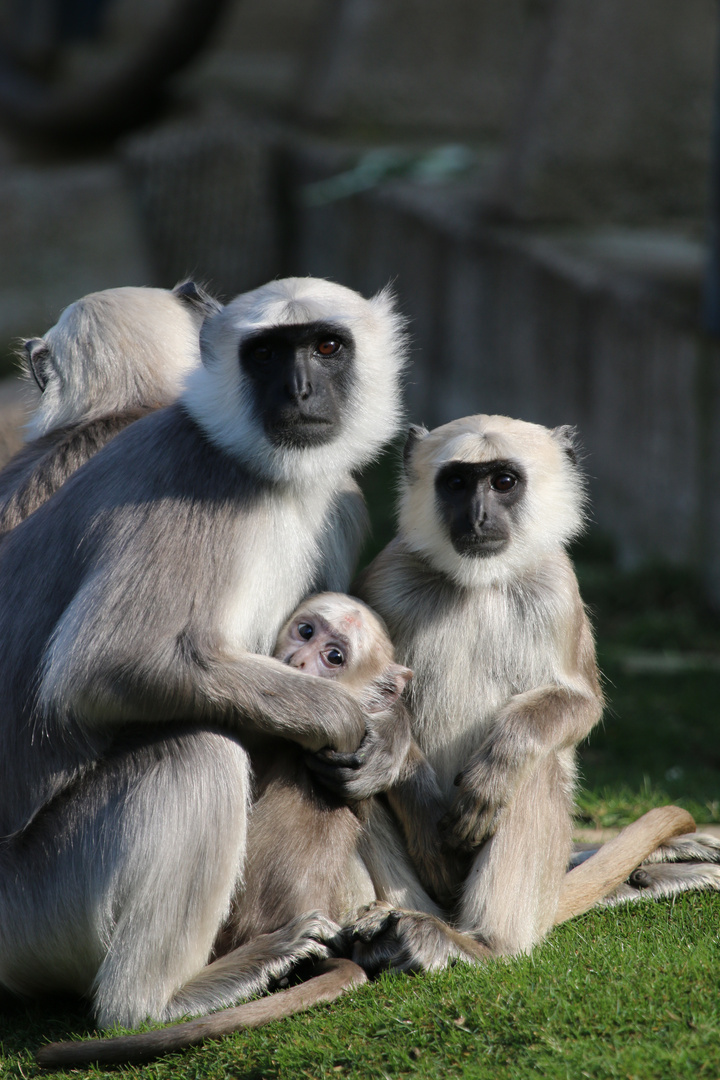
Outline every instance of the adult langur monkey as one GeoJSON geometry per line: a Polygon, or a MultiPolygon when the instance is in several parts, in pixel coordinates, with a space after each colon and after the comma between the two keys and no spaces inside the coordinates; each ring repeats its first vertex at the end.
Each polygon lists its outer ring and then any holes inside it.
{"type": "MultiPolygon", "coordinates": [[[[373,799],[346,804],[314,784],[304,762],[302,749],[283,739],[268,737],[254,748],[255,799],[248,829],[246,865],[243,890],[236,899],[219,947],[225,949],[252,941],[314,910],[335,922],[347,922],[379,895],[365,859],[369,849],[368,820],[377,808],[373,799]]],[[[338,682],[372,715],[374,733],[383,730],[394,764],[385,782],[395,781],[401,791],[403,778],[416,772],[405,708],[398,698],[412,672],[394,662],[393,648],[379,618],[359,600],[337,593],[325,593],[310,597],[296,609],[278,636],[274,656],[300,673],[338,682]]],[[[37,1056],[43,1064],[55,1066],[147,1060],[155,1056],[304,1009],[366,980],[363,970],[347,960],[336,960],[333,967],[300,986],[263,1000],[153,1032],[124,1037],[46,1045],[37,1056]]],[[[421,846],[432,833],[435,820],[422,829],[423,813],[411,822],[421,846]]],[[[407,879],[414,874],[406,854],[400,851],[407,879]]],[[[414,903],[432,903],[419,887],[414,903]]]]}
{"type": "Polygon", "coordinates": [[[29,441],[0,472],[0,538],[45,502],[74,472],[128,424],[177,398],[187,373],[199,364],[199,333],[203,320],[221,307],[203,288],[188,280],[171,289],[124,287],[88,294],[65,309],[56,324],[42,337],[25,340],[21,357],[25,378],[35,384],[39,397],[27,426],[29,441]]]}
{"type": "MultiPolygon", "coordinates": [[[[433,772],[409,736],[404,706],[399,697],[412,672],[395,662],[393,648],[380,618],[357,598],[326,592],[303,601],[279,634],[274,656],[305,674],[338,681],[373,715],[375,731],[385,727],[395,766],[393,785],[384,795],[344,803],[311,782],[301,749],[283,740],[269,739],[253,755],[257,797],[250,819],[244,888],[226,925],[224,948],[248,942],[314,909],[338,923],[352,923],[361,905],[392,898],[423,909],[427,927],[441,930],[448,950],[446,958],[466,955],[466,937],[440,922],[440,914],[416,877],[436,880],[439,851],[436,825],[440,812],[433,772]],[[401,825],[412,862],[404,849],[390,811],[401,825]]],[[[364,970],[348,960],[330,960],[322,972],[300,985],[258,1001],[149,1033],[48,1045],[37,1054],[42,1064],[59,1066],[142,1061],[234,1031],[256,1026],[331,999],[366,980],[364,970]]],[[[650,815],[630,828],[616,844],[610,870],[591,859],[588,863],[596,896],[617,880],[618,863],[631,870],[677,817],[660,811],[662,825],[650,815]]],[[[475,960],[489,953],[473,942],[475,960]]]]}
{"type": "MultiPolygon", "coordinates": [[[[434,769],[448,809],[439,825],[447,847],[470,860],[453,921],[466,940],[462,947],[434,919],[382,906],[370,910],[357,925],[355,959],[369,970],[386,964],[413,969],[439,966],[452,956],[512,954],[528,950],[558,921],[600,900],[603,868],[611,870],[618,846],[607,847],[584,866],[565,874],[570,852],[576,745],[600,718],[602,703],[591,632],[565,546],[582,526],[584,494],[570,429],[549,429],[503,417],[480,415],[459,420],[432,431],[413,427],[406,448],[398,535],[360,578],[355,590],[385,619],[400,662],[414,669],[408,695],[414,737],[434,769]]],[[[336,753],[337,788],[351,797],[355,779],[336,753]]],[[[695,828],[689,814],[672,810],[668,836],[695,828]]],[[[699,874],[720,883],[720,868],[704,867],[699,874]]],[[[630,870],[618,861],[618,886],[630,870]]],[[[688,888],[705,882],[688,872],[688,888]]],[[[611,874],[603,891],[612,889],[611,874]]]]}
{"type": "MultiPolygon", "coordinates": [[[[0,699],[0,985],[31,996],[57,989],[89,995],[100,1025],[134,1025],[147,1018],[167,1020],[236,1003],[284,974],[301,958],[324,956],[337,927],[312,913],[207,965],[211,949],[243,875],[248,791],[248,748],[271,733],[309,749],[355,750],[372,721],[353,697],[331,682],[302,675],[268,656],[279,629],[302,597],[318,587],[346,587],[365,522],[364,504],[351,472],[371,459],[396,430],[399,416],[399,378],[406,352],[401,322],[386,291],[367,301],[351,290],[315,278],[276,281],[238,298],[203,324],[202,360],[178,403],[133,423],[77,472],[52,499],[10,533],[0,549],[0,699]]],[[[385,746],[375,738],[367,756],[382,763],[385,746]]]]}

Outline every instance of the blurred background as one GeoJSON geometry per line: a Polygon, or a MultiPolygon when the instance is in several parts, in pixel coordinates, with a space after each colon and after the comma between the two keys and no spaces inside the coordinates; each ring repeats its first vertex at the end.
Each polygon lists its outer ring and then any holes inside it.
{"type": "MultiPolygon", "coordinates": [[[[502,412],[545,424],[577,424],[587,453],[595,526],[578,556],[585,594],[594,606],[612,705],[607,732],[584,753],[594,789],[583,804],[587,821],[607,825],[653,801],[686,796],[704,820],[720,820],[720,750],[714,717],[720,679],[720,415],[720,264],[713,249],[720,187],[714,175],[718,11],[714,0],[356,0],[6,0],[0,4],[0,342],[6,344],[3,372],[12,375],[11,338],[42,334],[67,304],[88,291],[129,284],[170,285],[192,274],[226,298],[279,275],[324,275],[369,294],[391,281],[409,321],[415,347],[407,391],[409,419],[435,425],[472,412],[502,412]],[[617,797],[619,777],[631,794],[617,797]]],[[[385,463],[366,476],[378,547],[392,530],[393,467],[385,463]]],[[[7,431],[19,418],[14,379],[0,387],[7,431]]]]}

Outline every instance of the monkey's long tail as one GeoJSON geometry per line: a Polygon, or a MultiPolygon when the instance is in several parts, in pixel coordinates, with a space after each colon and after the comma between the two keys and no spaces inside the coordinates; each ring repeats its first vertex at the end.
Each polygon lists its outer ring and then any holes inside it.
{"type": "Polygon", "coordinates": [[[588,910],[597,902],[615,889],[650,855],[665,841],[675,836],[695,832],[695,822],[688,812],[674,805],[669,805],[651,810],[624,829],[589,858],[566,874],[561,893],[555,920],[556,925],[588,910]]]}
{"type": "Polygon", "coordinates": [[[367,977],[363,969],[350,960],[333,958],[319,963],[314,970],[318,973],[306,982],[263,998],[190,1021],[145,1033],[89,1040],[52,1043],[39,1049],[35,1057],[40,1065],[53,1068],[87,1065],[94,1063],[105,1064],[141,1063],[164,1054],[244,1029],[258,1027],[271,1021],[306,1010],[319,1003],[332,1001],[345,991],[366,982],[367,977]]]}

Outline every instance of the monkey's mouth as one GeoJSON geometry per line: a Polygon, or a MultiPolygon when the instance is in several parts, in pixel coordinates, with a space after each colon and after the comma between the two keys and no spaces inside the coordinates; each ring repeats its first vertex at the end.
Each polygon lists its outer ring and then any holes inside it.
{"type": "Polygon", "coordinates": [[[495,535],[483,535],[465,533],[452,536],[453,546],[456,552],[463,557],[478,558],[490,557],[498,554],[504,550],[508,542],[508,537],[495,535]]]}
{"type": "Polygon", "coordinates": [[[332,440],[335,434],[335,424],[331,419],[320,416],[310,416],[294,412],[276,418],[274,422],[265,429],[269,439],[274,445],[295,448],[309,447],[326,443],[332,440]]]}

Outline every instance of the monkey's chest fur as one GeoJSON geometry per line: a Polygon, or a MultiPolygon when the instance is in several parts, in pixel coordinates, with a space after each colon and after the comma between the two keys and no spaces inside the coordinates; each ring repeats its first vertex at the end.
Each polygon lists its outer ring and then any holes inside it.
{"type": "Polygon", "coordinates": [[[313,588],[322,554],[321,543],[333,498],[325,492],[289,492],[285,494],[280,510],[271,496],[259,498],[245,513],[238,525],[236,540],[228,569],[228,583],[219,617],[220,632],[228,647],[266,655],[272,652],[278,632],[294,608],[313,588]]]}
{"type": "Polygon", "coordinates": [[[500,711],[512,696],[557,681],[562,665],[557,630],[557,596],[550,604],[540,578],[509,587],[490,586],[470,589],[459,588],[415,559],[404,557],[369,578],[365,584],[364,597],[385,619],[395,646],[397,660],[414,671],[408,694],[414,736],[435,770],[442,789],[450,796],[460,763],[466,762],[484,741],[500,711]]]}

